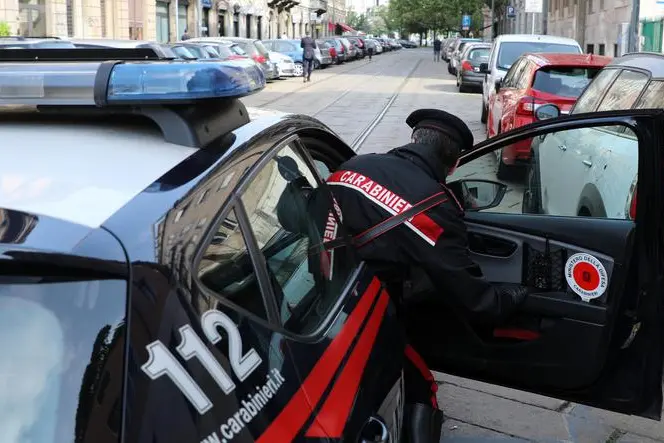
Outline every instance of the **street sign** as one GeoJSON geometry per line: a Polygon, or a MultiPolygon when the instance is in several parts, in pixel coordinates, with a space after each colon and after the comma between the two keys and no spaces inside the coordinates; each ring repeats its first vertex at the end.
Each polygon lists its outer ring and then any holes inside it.
{"type": "Polygon", "coordinates": [[[516,17],[516,12],[514,6],[508,5],[506,9],[506,14],[508,18],[512,18],[516,17]]]}
{"type": "Polygon", "coordinates": [[[542,13],[543,7],[543,1],[541,0],[525,0],[525,12],[528,13],[542,13]]]}
{"type": "Polygon", "coordinates": [[[471,16],[469,15],[463,15],[462,18],[462,30],[468,30],[470,29],[471,21],[471,16]]]}

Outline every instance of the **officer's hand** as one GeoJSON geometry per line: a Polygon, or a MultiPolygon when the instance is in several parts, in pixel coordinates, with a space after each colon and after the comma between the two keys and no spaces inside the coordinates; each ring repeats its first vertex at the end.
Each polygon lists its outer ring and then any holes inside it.
{"type": "Polygon", "coordinates": [[[525,300],[527,296],[530,292],[529,288],[521,285],[513,284],[504,284],[500,286],[500,291],[502,296],[510,299],[513,306],[518,306],[522,304],[525,300]]]}

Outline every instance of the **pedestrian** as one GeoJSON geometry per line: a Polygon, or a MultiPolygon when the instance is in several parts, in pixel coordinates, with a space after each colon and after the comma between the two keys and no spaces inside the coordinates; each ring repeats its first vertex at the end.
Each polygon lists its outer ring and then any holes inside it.
{"type": "Polygon", "coordinates": [[[316,43],[314,39],[308,34],[304,34],[306,35],[301,39],[301,45],[300,45],[303,50],[303,82],[309,82],[313,68],[315,55],[316,43]]]}
{"type": "Polygon", "coordinates": [[[185,29],[182,36],[181,35],[181,40],[184,41],[185,41],[191,38],[188,33],[187,29],[185,29]]]}
{"type": "Polygon", "coordinates": [[[367,39],[366,41],[368,56],[369,56],[369,60],[372,60],[372,57],[374,53],[376,46],[375,42],[371,39],[367,39]]]}
{"type": "Polygon", "coordinates": [[[434,57],[434,61],[439,63],[440,59],[440,55],[441,51],[442,43],[438,38],[436,38],[433,43],[434,57]]]}
{"type": "MultiPolygon", "coordinates": [[[[344,228],[354,241],[356,252],[381,281],[396,304],[398,313],[406,310],[409,302],[424,294],[429,303],[458,307],[457,312],[469,321],[495,325],[509,317],[524,300],[529,288],[511,284],[492,284],[485,279],[479,267],[470,257],[466,227],[463,219],[464,209],[446,183],[446,179],[457,167],[459,153],[473,146],[473,136],[466,124],[451,114],[436,109],[420,109],[410,114],[405,122],[412,128],[411,142],[386,153],[358,155],[342,164],[326,181],[339,208],[344,228]],[[414,293],[411,287],[422,282],[429,282],[427,290],[414,293]],[[390,203],[378,202],[385,196],[390,203]],[[397,218],[398,224],[389,226],[397,218]]],[[[425,362],[412,346],[407,345],[404,350],[405,415],[403,427],[407,442],[439,442],[443,417],[436,399],[437,385],[425,362]]],[[[328,220],[329,197],[323,192],[311,190],[307,199],[306,213],[313,215],[323,227],[328,220]]],[[[292,210],[292,199],[284,198],[284,207],[277,210],[282,226],[293,226],[297,231],[297,222],[287,222],[297,211],[292,210]]],[[[348,245],[347,237],[328,242],[326,248],[348,245]]],[[[438,334],[439,325],[431,325],[431,334],[438,334]]]]}

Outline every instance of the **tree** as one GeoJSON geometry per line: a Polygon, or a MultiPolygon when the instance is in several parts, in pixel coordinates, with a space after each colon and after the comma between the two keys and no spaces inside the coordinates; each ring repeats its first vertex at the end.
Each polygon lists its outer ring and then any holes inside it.
{"type": "Polygon", "coordinates": [[[11,36],[11,29],[8,23],[3,21],[4,22],[0,22],[0,37],[6,37],[11,36]]]}
{"type": "Polygon", "coordinates": [[[346,20],[347,24],[352,28],[358,31],[361,31],[367,33],[371,32],[371,27],[368,19],[365,14],[357,14],[355,11],[351,10],[347,12],[346,20]]]}
{"type": "Polygon", "coordinates": [[[399,21],[399,26],[402,32],[425,34],[429,31],[440,32],[462,32],[461,25],[462,15],[467,14],[471,15],[471,30],[475,33],[481,29],[483,25],[481,10],[485,0],[391,0],[389,4],[391,16],[399,21]]]}

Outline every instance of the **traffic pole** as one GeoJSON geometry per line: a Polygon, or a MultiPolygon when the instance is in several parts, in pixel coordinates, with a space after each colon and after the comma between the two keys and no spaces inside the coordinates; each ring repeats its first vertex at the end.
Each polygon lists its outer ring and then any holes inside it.
{"type": "Polygon", "coordinates": [[[638,39],[639,41],[638,34],[640,7],[640,0],[633,0],[631,17],[629,29],[628,40],[628,52],[638,52],[638,39]]]}
{"type": "MultiPolygon", "coordinates": [[[[494,21],[494,16],[495,0],[491,0],[491,16],[490,14],[491,19],[490,34],[490,40],[488,41],[493,41],[494,21]]],[[[634,0],[637,1],[639,0],[634,0]]]]}

